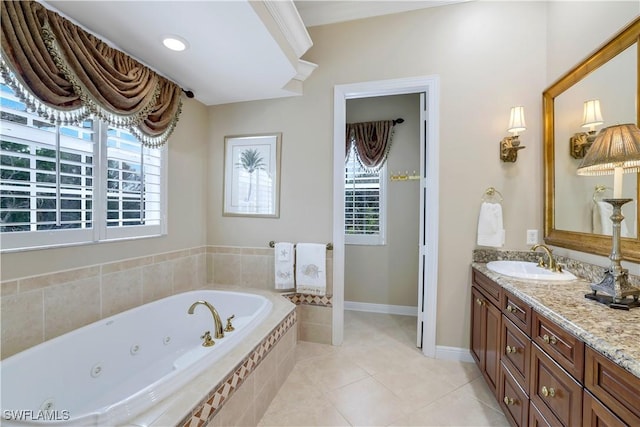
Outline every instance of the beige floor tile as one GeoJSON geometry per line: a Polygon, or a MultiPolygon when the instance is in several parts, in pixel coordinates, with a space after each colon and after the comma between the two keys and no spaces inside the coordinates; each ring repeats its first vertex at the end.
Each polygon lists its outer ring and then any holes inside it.
{"type": "Polygon", "coordinates": [[[306,401],[304,405],[298,405],[295,409],[283,411],[274,411],[271,406],[257,425],[259,426],[324,426],[349,426],[351,425],[338,411],[329,401],[323,397],[316,400],[306,401]]]}
{"type": "Polygon", "coordinates": [[[334,426],[349,425],[362,426],[383,425],[406,426],[466,425],[481,426],[507,426],[507,422],[497,402],[489,390],[475,364],[426,358],[415,346],[416,317],[345,311],[344,343],[340,347],[299,341],[295,349],[296,365],[258,425],[263,426],[334,426]]]}
{"type": "Polygon", "coordinates": [[[401,400],[395,396],[392,392],[373,378],[369,377],[356,382],[333,391],[327,395],[329,399],[343,416],[353,425],[358,426],[385,426],[406,413],[403,407],[401,400]]]}
{"type": "Polygon", "coordinates": [[[298,365],[305,371],[305,375],[317,386],[324,391],[330,391],[370,376],[366,371],[354,363],[345,358],[341,357],[337,354],[331,354],[331,355],[307,359],[298,362],[298,365]]]}
{"type": "Polygon", "coordinates": [[[479,401],[458,390],[449,393],[427,406],[406,416],[396,419],[390,426],[479,426],[501,427],[509,425],[504,415],[479,401]]]}

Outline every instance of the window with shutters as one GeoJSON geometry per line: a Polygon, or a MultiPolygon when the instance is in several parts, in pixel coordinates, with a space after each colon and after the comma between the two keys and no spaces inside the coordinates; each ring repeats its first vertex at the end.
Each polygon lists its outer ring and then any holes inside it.
{"type": "Polygon", "coordinates": [[[9,87],[0,82],[0,216],[1,250],[12,250],[94,242],[105,240],[140,237],[164,234],[165,188],[164,178],[165,149],[153,149],[145,147],[127,130],[110,127],[96,119],[88,118],[79,126],[65,126],[52,124],[30,112],[9,87]]]}
{"type": "Polygon", "coordinates": [[[345,244],[374,245],[385,245],[386,165],[377,172],[368,171],[363,168],[357,158],[354,146],[352,146],[345,164],[345,244]]]}

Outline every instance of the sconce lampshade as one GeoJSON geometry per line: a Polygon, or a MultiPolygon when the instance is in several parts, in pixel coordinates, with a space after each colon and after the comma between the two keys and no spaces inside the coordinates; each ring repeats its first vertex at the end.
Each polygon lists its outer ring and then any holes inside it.
{"type": "Polygon", "coordinates": [[[519,132],[526,130],[526,125],[524,115],[524,106],[518,106],[516,107],[512,107],[510,114],[509,126],[507,130],[514,133],[515,135],[519,132]]]}
{"type": "Polygon", "coordinates": [[[583,117],[583,122],[582,127],[590,127],[592,128],[596,126],[604,123],[601,112],[600,103],[599,99],[592,99],[584,102],[583,117]]]}
{"type": "Polygon", "coordinates": [[[624,173],[636,172],[640,171],[640,130],[635,124],[623,124],[603,128],[598,134],[593,144],[586,154],[577,171],[577,175],[608,175],[613,174],[616,168],[622,168],[624,173]]]}

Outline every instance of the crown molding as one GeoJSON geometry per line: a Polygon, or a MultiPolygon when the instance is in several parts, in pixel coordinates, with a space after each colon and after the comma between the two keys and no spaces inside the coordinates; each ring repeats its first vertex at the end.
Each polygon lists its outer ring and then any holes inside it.
{"type": "Polygon", "coordinates": [[[311,38],[300,15],[297,10],[293,1],[275,1],[271,0],[262,2],[295,54],[299,59],[313,44],[311,38]]]}

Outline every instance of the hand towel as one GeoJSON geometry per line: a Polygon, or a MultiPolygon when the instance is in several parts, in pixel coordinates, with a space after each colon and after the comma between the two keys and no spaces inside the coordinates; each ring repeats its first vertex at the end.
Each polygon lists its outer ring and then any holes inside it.
{"type": "Polygon", "coordinates": [[[502,212],[502,206],[498,203],[482,202],[478,221],[477,240],[477,244],[481,246],[502,247],[504,243],[504,234],[502,212]]]}
{"type": "Polygon", "coordinates": [[[326,295],[326,244],[302,243],[296,244],[296,286],[297,292],[318,295],[326,295]]]}
{"type": "Polygon", "coordinates": [[[275,289],[292,289],[295,287],[294,278],[294,247],[293,243],[285,242],[277,242],[274,247],[274,253],[275,289]]]}
{"type": "MultiPolygon", "coordinates": [[[[613,206],[607,202],[599,201],[595,203],[597,203],[599,218],[600,216],[600,234],[608,235],[612,235],[613,231],[613,224],[610,218],[613,213],[613,206]]],[[[621,226],[620,237],[631,237],[626,223],[626,219],[622,219],[621,226]]]]}

